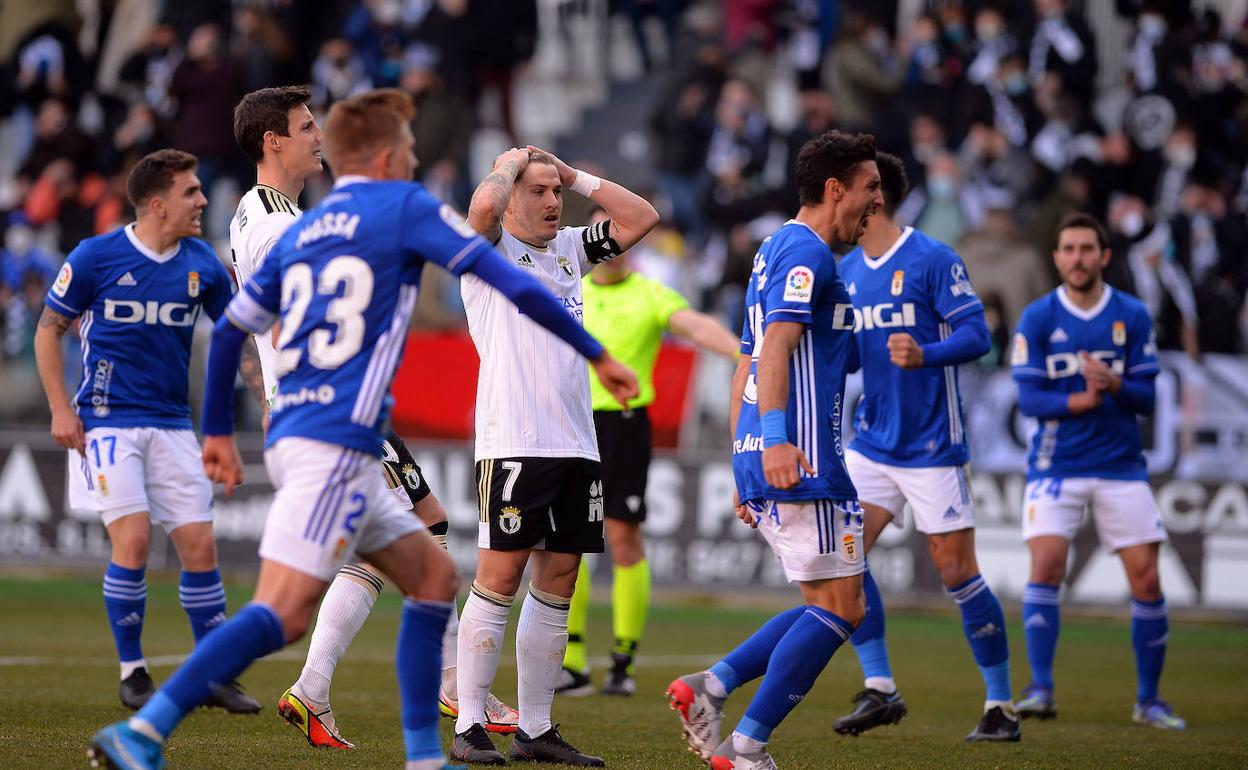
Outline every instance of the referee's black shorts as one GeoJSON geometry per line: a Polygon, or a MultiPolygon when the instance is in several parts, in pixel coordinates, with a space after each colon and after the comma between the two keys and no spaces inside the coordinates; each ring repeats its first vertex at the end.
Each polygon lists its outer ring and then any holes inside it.
{"type": "Polygon", "coordinates": [[[645,497],[649,466],[652,455],[652,434],[650,420],[645,406],[626,411],[610,410],[594,411],[594,417],[601,463],[606,518],[640,523],[646,520],[645,497]]]}

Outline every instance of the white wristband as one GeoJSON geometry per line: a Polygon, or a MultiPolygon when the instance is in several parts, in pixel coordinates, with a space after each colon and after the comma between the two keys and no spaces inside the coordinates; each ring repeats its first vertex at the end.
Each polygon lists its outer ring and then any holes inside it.
{"type": "Polygon", "coordinates": [[[601,184],[601,178],[577,169],[576,177],[571,187],[572,190],[585,197],[589,197],[594,191],[598,190],[601,184]]]}

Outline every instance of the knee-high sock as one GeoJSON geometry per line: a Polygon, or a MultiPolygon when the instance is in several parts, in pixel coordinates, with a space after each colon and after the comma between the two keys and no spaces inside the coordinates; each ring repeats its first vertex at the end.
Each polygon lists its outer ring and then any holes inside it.
{"type": "Polygon", "coordinates": [[[962,613],[964,632],[985,683],[987,705],[1012,703],[1008,647],[1004,615],[998,600],[979,574],[962,583],[946,589],[958,605],[962,613]]]}
{"type": "Polygon", "coordinates": [[[185,715],[198,706],[209,696],[211,685],[227,683],[235,679],[255,660],[285,646],[284,631],[280,620],[271,607],[252,602],[196,645],[190,657],[130,721],[131,727],[155,740],[164,741],[185,715]]]}
{"type": "Polygon", "coordinates": [[[401,716],[407,761],[442,758],[438,724],[439,715],[437,699],[442,667],[441,654],[443,634],[454,604],[449,602],[415,601],[409,598],[404,601],[403,613],[396,646],[396,673],[398,678],[401,702],[401,716]]]}
{"type": "Polygon", "coordinates": [[[522,605],[517,632],[516,650],[518,669],[518,694],[519,728],[532,737],[542,735],[551,728],[551,708],[568,637],[567,628],[570,598],[560,597],[531,587],[522,605]]]}
{"type": "MultiPolygon", "coordinates": [[[[454,700],[457,696],[457,689],[455,679],[455,671],[457,658],[458,615],[456,605],[452,603],[450,616],[446,625],[442,643],[442,690],[454,700]]],[[[449,522],[444,521],[429,525],[428,530],[444,551],[449,552],[448,540],[449,522]]]]}
{"type": "Polygon", "coordinates": [[[341,568],[322,599],[304,667],[294,687],[296,694],[320,705],[329,705],[331,683],[337,666],[371,612],[384,584],[380,575],[363,565],[349,563],[341,568]]]}
{"type": "Polygon", "coordinates": [[[1165,601],[1163,597],[1155,601],[1131,600],[1132,621],[1131,626],[1131,636],[1136,658],[1137,676],[1137,702],[1144,703],[1157,699],[1159,680],[1163,669],[1168,639],[1168,619],[1165,601]]]}
{"type": "Polygon", "coordinates": [[[110,562],[106,570],[103,582],[103,594],[106,611],[121,666],[121,679],[125,678],[136,669],[146,665],[141,646],[141,637],[145,612],[146,592],[145,569],[129,569],[110,562]]]}
{"type": "Polygon", "coordinates": [[[722,660],[713,665],[709,671],[714,675],[707,680],[715,697],[725,697],[738,687],[764,675],[775,647],[805,610],[803,605],[780,613],[770,619],[751,636],[739,645],[722,660]],[[722,694],[713,690],[717,681],[724,686],[722,694]]]}
{"type": "Polygon", "coordinates": [[[735,731],[760,743],[766,743],[772,731],[804,697],[835,652],[853,633],[854,627],[839,616],[815,606],[807,606],[777,644],[772,652],[762,684],[735,731]]]}
{"type": "MultiPolygon", "coordinates": [[[[614,652],[631,658],[635,653],[644,632],[650,602],[651,578],[648,562],[644,559],[633,565],[614,568],[612,594],[613,620],[615,643],[614,652]]],[[[630,662],[629,668],[630,674],[633,668],[630,662]]]]}
{"type": "Polygon", "coordinates": [[[211,570],[199,572],[182,571],[180,576],[179,595],[181,605],[188,616],[196,644],[211,630],[226,621],[226,598],[219,570],[214,568],[211,570]]]}
{"type": "Polygon", "coordinates": [[[1053,690],[1053,666],[1060,629],[1060,586],[1037,583],[1029,583],[1024,590],[1022,608],[1026,644],[1031,674],[1031,684],[1053,690]]]}
{"type": "Polygon", "coordinates": [[[458,640],[457,692],[459,711],[455,728],[457,733],[465,732],[474,724],[485,724],[485,702],[499,665],[508,615],[515,597],[497,594],[474,582],[460,617],[458,640]]]}
{"type": "Polygon", "coordinates": [[[587,655],[585,641],[585,635],[587,628],[587,620],[592,590],[592,577],[586,559],[582,558],[573,595],[571,599],[567,625],[567,646],[563,661],[563,666],[578,672],[587,670],[587,655]]]}
{"type": "Polygon", "coordinates": [[[850,638],[863,672],[866,688],[890,694],[896,692],[896,686],[892,674],[886,645],[885,630],[885,610],[878,587],[869,569],[863,575],[863,589],[865,601],[865,614],[863,620],[850,638]]]}

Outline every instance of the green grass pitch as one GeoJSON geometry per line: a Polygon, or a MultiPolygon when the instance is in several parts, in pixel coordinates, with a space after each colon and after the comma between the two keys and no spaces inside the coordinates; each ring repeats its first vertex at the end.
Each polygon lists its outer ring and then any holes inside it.
{"type": "MultiPolygon", "coordinates": [[[[1057,664],[1058,721],[1024,724],[1023,742],[1016,745],[966,745],[962,739],[978,719],[983,690],[953,609],[937,613],[896,613],[888,618],[889,642],[897,678],[911,713],[899,726],[879,728],[856,739],[837,736],[830,728],[861,684],[855,657],[848,648],[840,650],[811,693],[772,737],[773,754],[781,768],[1072,768],[1077,767],[1210,768],[1248,767],[1248,627],[1173,622],[1162,693],[1191,725],[1185,733],[1168,733],[1130,723],[1135,676],[1126,619],[1066,619],[1057,664]]],[[[128,715],[116,698],[117,675],[97,579],[22,579],[8,574],[0,583],[0,769],[86,767],[84,748],[94,729],[128,715]]],[[[400,604],[390,587],[336,674],[333,703],[345,736],[361,746],[356,752],[315,751],[277,717],[272,705],[300,671],[307,640],[252,667],[241,680],[267,707],[259,716],[234,716],[202,709],[189,717],[167,747],[170,768],[401,768],[403,756],[392,655],[400,604]]],[[[670,605],[655,607],[642,651],[638,695],[630,699],[595,697],[556,700],[555,717],[564,735],[584,750],[604,756],[609,767],[677,770],[702,766],[684,747],[675,716],[667,708],[662,688],[675,676],[703,667],[751,632],[770,614],[765,610],[670,605]]],[[[189,627],[177,602],[176,577],[162,576],[151,579],[144,642],[148,658],[185,653],[190,641],[189,627]]],[[[591,612],[590,654],[603,655],[609,644],[609,610],[596,604],[591,612]]],[[[1009,627],[1016,691],[1027,675],[1020,622],[1013,616],[1009,627]]],[[[515,659],[505,654],[495,693],[515,703],[515,659]]],[[[752,685],[730,699],[725,729],[741,715],[753,691],[752,685]]],[[[237,609],[248,596],[249,583],[230,581],[230,606],[237,609]]],[[[158,682],[170,675],[171,665],[157,665],[153,672],[158,682]]],[[[443,738],[449,744],[452,724],[443,719],[443,738]]]]}

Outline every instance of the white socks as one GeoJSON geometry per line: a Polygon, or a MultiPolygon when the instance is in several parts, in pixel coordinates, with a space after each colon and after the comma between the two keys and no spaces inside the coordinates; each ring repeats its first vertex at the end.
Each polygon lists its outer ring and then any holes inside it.
{"type": "Polygon", "coordinates": [[[141,668],[147,668],[147,664],[144,658],[140,658],[132,661],[124,661],[120,662],[120,678],[122,682],[129,677],[135,671],[141,668]]]}
{"type": "Polygon", "coordinates": [[[893,694],[897,692],[897,688],[894,679],[890,677],[867,677],[864,682],[864,689],[871,689],[886,694],[893,694]]]}
{"type": "Polygon", "coordinates": [[[362,564],[349,564],[342,567],[327,590],[320,606],[306,661],[300,677],[293,688],[298,696],[322,706],[328,705],[331,681],[338,664],[371,612],[383,586],[381,576],[362,564]]]}
{"type": "MultiPolygon", "coordinates": [[[[474,724],[485,724],[485,703],[499,664],[508,615],[515,597],[495,593],[474,582],[460,617],[457,644],[457,690],[459,710],[455,728],[456,733],[464,733],[474,724]]],[[[566,639],[566,610],[564,635],[566,639]]]]}
{"type": "Polygon", "coordinates": [[[567,644],[568,635],[567,628],[570,598],[559,597],[531,587],[522,605],[517,634],[518,693],[519,729],[531,737],[537,737],[551,729],[551,707],[567,644]]]}

